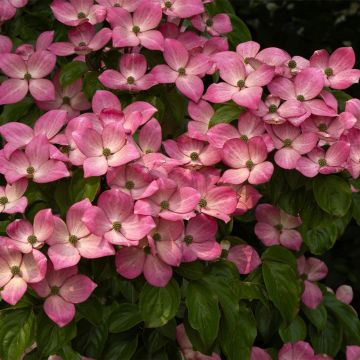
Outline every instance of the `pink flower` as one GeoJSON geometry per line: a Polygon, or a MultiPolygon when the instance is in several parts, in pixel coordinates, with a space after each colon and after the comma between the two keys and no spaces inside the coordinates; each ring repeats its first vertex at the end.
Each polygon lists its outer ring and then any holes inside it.
{"type": "Polygon", "coordinates": [[[360,357],[360,346],[352,345],[348,346],[346,346],[346,360],[358,360],[360,357]]]}
{"type": "Polygon", "coordinates": [[[221,158],[221,151],[213,146],[202,141],[190,138],[185,135],[181,135],[177,140],[167,140],[163,142],[163,145],[167,154],[172,158],[177,160],[183,164],[184,166],[196,168],[204,166],[210,166],[220,162],[221,158]]]}
{"type": "Polygon", "coordinates": [[[340,301],[346,304],[350,304],[352,302],[353,298],[353,290],[351,286],[347,285],[342,285],[338,287],[336,291],[336,298],[340,301]]]}
{"type": "Polygon", "coordinates": [[[241,215],[245,214],[248,210],[254,208],[259,200],[262,196],[253,186],[246,184],[241,186],[237,186],[237,205],[235,210],[234,215],[241,215]]]}
{"type": "Polygon", "coordinates": [[[162,136],[162,130],[160,124],[154,117],[144,125],[141,129],[139,133],[138,140],[139,146],[143,154],[155,153],[159,151],[161,146],[162,136]]]}
{"type": "Polygon", "coordinates": [[[290,124],[286,123],[281,125],[271,126],[267,125],[266,128],[274,143],[277,150],[274,157],[276,164],[285,169],[294,169],[298,161],[301,157],[300,156],[310,152],[316,145],[318,138],[315,133],[309,132],[301,133],[300,129],[290,124]]]}
{"type": "Polygon", "coordinates": [[[293,216],[288,214],[283,211],[268,204],[261,204],[256,207],[255,215],[258,222],[255,224],[255,234],[262,242],[266,246],[281,245],[287,248],[295,251],[299,250],[302,242],[302,238],[300,233],[294,229],[300,226],[302,222],[299,216],[293,216]]]}
{"type": "Polygon", "coordinates": [[[134,279],[143,273],[147,282],[152,285],[158,287],[166,287],[172,276],[172,267],[164,262],[157,256],[152,254],[150,247],[142,244],[138,247],[122,247],[117,253],[115,259],[116,269],[119,274],[128,279],[134,279]]]}
{"type": "Polygon", "coordinates": [[[54,269],[57,270],[75,265],[80,261],[81,257],[92,259],[115,254],[113,247],[105,240],[98,236],[91,234],[89,230],[81,220],[87,210],[93,206],[87,198],[70,207],[66,215],[66,223],[58,217],[54,217],[54,232],[46,242],[50,246],[48,250],[48,254],[54,266],[54,269]]]}
{"type": "Polygon", "coordinates": [[[157,82],[152,74],[145,74],[147,69],[147,64],[145,56],[140,54],[133,53],[122,55],[119,64],[120,73],[114,70],[107,70],[100,75],[99,79],[103,84],[109,88],[114,89],[132,91],[136,91],[147,90],[158,83],[157,82]]]}
{"type": "Polygon", "coordinates": [[[349,139],[351,144],[350,149],[350,153],[347,165],[346,167],[348,171],[349,171],[353,178],[358,178],[360,175],[360,130],[358,129],[353,129],[348,135],[348,139],[349,139]]]}
{"type": "Polygon", "coordinates": [[[0,87],[0,105],[16,103],[22,100],[29,91],[34,98],[39,101],[55,100],[55,89],[53,84],[50,80],[44,79],[54,68],[56,61],[56,56],[45,50],[34,52],[26,63],[18,54],[3,54],[0,58],[0,68],[10,79],[4,81],[0,87]]]}
{"type": "Polygon", "coordinates": [[[19,301],[26,291],[28,283],[35,283],[40,281],[45,277],[47,259],[42,253],[35,249],[32,253],[24,254],[5,246],[1,246],[0,249],[0,296],[9,304],[14,305],[19,301]]]}
{"type": "Polygon", "coordinates": [[[148,234],[155,226],[153,219],[149,216],[145,216],[139,215],[133,212],[134,207],[132,198],[128,195],[116,189],[112,189],[103,192],[98,199],[97,206],[93,206],[86,210],[82,218],[82,220],[93,234],[99,236],[103,236],[105,240],[113,244],[129,246],[138,245],[139,241],[148,234]]]}
{"type": "Polygon", "coordinates": [[[334,89],[345,89],[358,82],[360,78],[360,70],[354,69],[353,68],[355,64],[355,55],[354,50],[350,47],[343,47],[335,50],[330,56],[326,50],[316,50],[310,59],[310,66],[318,68],[322,70],[325,83],[325,86],[328,86],[334,89]]]}
{"type": "Polygon", "coordinates": [[[50,153],[48,139],[43,135],[38,135],[25,147],[25,152],[18,150],[16,150],[7,161],[3,156],[0,163],[0,173],[4,174],[7,181],[11,183],[23,178],[29,178],[38,183],[45,183],[54,181],[64,177],[70,176],[70,174],[63,162],[49,159],[50,153]]]}
{"type": "Polygon", "coordinates": [[[211,18],[208,13],[204,13],[201,15],[194,16],[191,20],[192,25],[198,30],[202,32],[206,32],[213,36],[217,36],[228,33],[232,31],[232,26],[230,18],[227,14],[217,14],[211,18]]]}
{"type": "Polygon", "coordinates": [[[50,45],[48,49],[53,53],[58,56],[66,56],[74,54],[85,55],[90,53],[101,49],[108,43],[112,36],[112,31],[107,28],[103,28],[97,32],[94,26],[93,26],[88,22],[84,22],[74,29],[73,29],[68,32],[68,37],[71,42],[56,42],[50,45]]]}
{"type": "Polygon", "coordinates": [[[89,277],[79,274],[76,266],[70,267],[56,272],[49,263],[47,274],[45,279],[35,284],[32,284],[32,287],[39,296],[43,298],[46,298],[44,304],[44,310],[48,317],[58,325],[58,326],[63,327],[72,321],[75,315],[75,304],[81,303],[87,300],[93,291],[97,286],[89,277]]]}
{"type": "Polygon", "coordinates": [[[220,73],[220,77],[226,82],[222,82],[215,84],[211,84],[203,97],[203,99],[216,103],[221,103],[232,100],[239,105],[251,109],[257,109],[260,101],[263,89],[261,88],[268,84],[272,79],[274,75],[274,67],[265,64],[261,65],[258,69],[247,75],[246,70],[241,57],[236,53],[228,52],[218,53],[219,59],[217,63],[220,73]]]}
{"type": "Polygon", "coordinates": [[[108,168],[123,165],[139,157],[139,153],[135,146],[128,142],[122,124],[113,122],[105,126],[101,133],[100,133],[93,129],[89,128],[79,129],[72,134],[74,140],[79,149],[86,157],[83,164],[85,177],[105,175],[108,170],[108,168]]]}
{"type": "Polygon", "coordinates": [[[302,256],[297,259],[297,265],[299,274],[304,278],[304,290],[301,297],[302,302],[308,307],[312,309],[316,308],[321,302],[323,296],[321,291],[315,282],[325,278],[328,272],[328,269],[324,262],[318,259],[313,257],[305,258],[305,256],[302,256]]]}
{"type": "Polygon", "coordinates": [[[18,219],[12,222],[7,226],[6,231],[9,238],[8,242],[9,246],[14,246],[15,249],[23,253],[29,253],[33,251],[33,249],[40,249],[52,234],[54,230],[54,218],[50,209],[44,209],[37,212],[34,218],[33,225],[27,220],[22,219],[18,219]]]}
{"type": "Polygon", "coordinates": [[[190,187],[178,187],[174,181],[164,178],[157,179],[159,189],[156,193],[145,199],[141,199],[136,202],[134,210],[134,214],[157,216],[167,220],[176,221],[185,219],[187,220],[195,216],[194,210],[200,199],[200,195],[198,191],[190,187]]]}
{"type": "Polygon", "coordinates": [[[306,342],[302,341],[297,341],[299,342],[291,343],[287,343],[283,345],[279,352],[278,356],[279,360],[312,360],[314,357],[314,351],[310,345],[306,342]]]}
{"type": "Polygon", "coordinates": [[[286,77],[291,78],[299,73],[303,70],[309,67],[310,67],[310,61],[300,56],[294,56],[288,60],[283,66],[283,70],[280,74],[286,77]]]}
{"type": "Polygon", "coordinates": [[[248,274],[258,267],[261,263],[261,259],[256,251],[252,246],[245,244],[239,244],[241,245],[236,245],[230,248],[227,258],[229,260],[235,264],[240,274],[248,274]]]}
{"type": "Polygon", "coordinates": [[[271,178],[274,168],[272,163],[268,161],[265,161],[267,157],[267,151],[265,143],[261,137],[253,137],[248,142],[238,139],[231,139],[226,142],[223,149],[223,162],[231,168],[231,169],[225,171],[219,181],[232,184],[243,184],[247,179],[249,183],[255,185],[267,182],[271,178]]]}
{"type": "Polygon", "coordinates": [[[264,350],[258,347],[253,346],[251,350],[251,355],[250,360],[271,360],[271,356],[264,350]]]}
{"type": "Polygon", "coordinates": [[[107,8],[108,9],[112,7],[120,7],[129,12],[134,12],[139,5],[142,1],[143,0],[96,0],[97,3],[107,8]]]}
{"type": "Polygon", "coordinates": [[[221,245],[216,241],[215,236],[217,232],[217,222],[212,218],[204,214],[200,214],[188,221],[182,239],[182,248],[183,252],[182,257],[182,262],[190,262],[199,259],[209,261],[217,259],[221,254],[221,245]]]}
{"type": "Polygon", "coordinates": [[[164,51],[163,55],[167,65],[157,65],[152,69],[152,73],[159,83],[175,83],[178,90],[194,102],[198,102],[203,93],[204,87],[203,83],[199,76],[200,75],[206,73],[211,64],[206,56],[200,54],[190,57],[189,53],[182,43],[177,40],[170,39],[166,39],[164,43],[164,51]]]}
{"type": "MultiPolygon", "coordinates": [[[[284,77],[277,77],[267,86],[271,94],[279,97],[284,100],[295,100],[301,102],[307,110],[308,116],[311,114],[322,116],[336,116],[336,111],[326,105],[324,101],[319,99],[314,99],[322,92],[324,85],[324,77],[320,70],[316,68],[307,68],[300,72],[293,81],[284,77]]],[[[306,116],[302,116],[303,120],[305,120],[306,116]]]]}
{"type": "Polygon", "coordinates": [[[188,136],[194,139],[205,141],[208,141],[207,133],[209,129],[209,123],[215,112],[211,105],[203,100],[201,100],[197,103],[190,101],[188,107],[188,111],[189,115],[192,120],[188,122],[188,136]]]}
{"type": "MultiPolygon", "coordinates": [[[[4,35],[0,35],[0,54],[9,53],[11,53],[12,47],[13,47],[12,40],[8,37],[4,35]]],[[[0,21],[1,23],[1,19],[0,21]]]]}
{"type": "Polygon", "coordinates": [[[343,170],[345,164],[349,156],[350,152],[350,144],[344,141],[338,141],[329,147],[326,151],[321,148],[315,148],[305,157],[300,158],[297,162],[296,169],[300,172],[305,176],[310,177],[315,177],[318,173],[325,174],[329,174],[338,172],[343,170]]]}
{"type": "Polygon", "coordinates": [[[102,6],[98,5],[94,5],[93,0],[54,0],[50,6],[53,13],[56,19],[60,22],[66,25],[71,26],[77,26],[83,23],[88,21],[91,25],[97,24],[103,22],[106,16],[106,8],[102,6]]]}
{"type": "Polygon", "coordinates": [[[107,19],[113,29],[113,47],[133,47],[141,45],[146,48],[152,50],[163,50],[163,44],[164,40],[162,35],[158,30],[154,30],[160,23],[162,16],[162,11],[160,5],[154,2],[146,1],[136,8],[132,16],[130,13],[122,8],[114,7],[108,10],[107,19]]]}
{"type": "Polygon", "coordinates": [[[180,18],[188,18],[200,14],[204,12],[204,7],[201,0],[160,0],[163,10],[165,14],[171,17],[180,18]]]}
{"type": "Polygon", "coordinates": [[[26,207],[28,203],[26,196],[23,196],[26,190],[29,182],[25,179],[21,179],[11,184],[6,184],[6,186],[0,186],[0,213],[13,214],[18,213],[24,213],[26,207]]]}
{"type": "Polygon", "coordinates": [[[358,99],[351,99],[346,102],[345,111],[346,112],[350,112],[355,117],[357,121],[355,125],[356,128],[360,129],[360,100],[358,99]]]}
{"type": "Polygon", "coordinates": [[[28,0],[2,0],[0,4],[0,24],[10,19],[15,16],[16,12],[17,9],[23,7],[27,4],[28,0]]]}

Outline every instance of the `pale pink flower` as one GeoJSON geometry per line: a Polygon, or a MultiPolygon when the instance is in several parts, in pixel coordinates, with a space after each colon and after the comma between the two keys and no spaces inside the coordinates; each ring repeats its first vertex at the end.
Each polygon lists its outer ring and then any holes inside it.
{"type": "Polygon", "coordinates": [[[134,12],[139,5],[141,4],[142,0],[96,0],[97,3],[107,8],[108,9],[112,7],[120,7],[129,12],[134,12]]]}
{"type": "Polygon", "coordinates": [[[85,55],[90,53],[101,49],[108,43],[112,36],[112,31],[107,28],[102,28],[97,32],[94,26],[93,26],[88,22],[80,24],[77,28],[73,29],[68,32],[68,37],[71,42],[56,42],[51,44],[48,48],[51,52],[58,56],[66,56],[74,54],[85,55]]]}
{"type": "Polygon", "coordinates": [[[353,299],[353,290],[351,286],[347,285],[342,285],[338,287],[335,294],[337,299],[342,302],[349,305],[352,301],[353,299]]]}
{"type": "Polygon", "coordinates": [[[0,68],[4,74],[11,78],[6,80],[0,85],[0,104],[11,104],[21,101],[29,91],[34,98],[39,101],[55,100],[55,89],[53,84],[50,80],[44,79],[54,69],[56,61],[56,56],[45,50],[37,51],[30,56],[28,61],[24,61],[21,56],[14,54],[3,54],[0,58],[0,68]]]}
{"type": "Polygon", "coordinates": [[[221,177],[220,181],[224,183],[237,184],[243,184],[246,180],[250,183],[255,185],[267,182],[271,177],[274,170],[274,167],[272,163],[266,160],[268,154],[265,143],[261,137],[253,137],[247,142],[240,139],[231,139],[226,142],[223,149],[223,162],[231,168],[231,169],[225,171],[221,177]]]}
{"type": "Polygon", "coordinates": [[[200,199],[200,195],[198,191],[191,187],[180,187],[172,180],[165,178],[161,178],[157,180],[159,189],[156,193],[145,199],[141,199],[136,202],[134,210],[135,214],[158,216],[164,219],[174,221],[183,220],[183,219],[187,220],[195,216],[194,210],[198,204],[200,199]]]}
{"type": "Polygon", "coordinates": [[[109,167],[114,167],[126,164],[140,157],[139,152],[134,145],[128,142],[125,132],[121,124],[113,122],[105,126],[101,133],[91,128],[80,129],[72,133],[72,136],[76,144],[80,150],[86,157],[83,163],[85,177],[105,175],[109,167]]]}
{"type": "Polygon", "coordinates": [[[279,360],[311,360],[315,357],[314,351],[311,346],[307,342],[303,341],[297,341],[299,342],[291,343],[287,343],[283,345],[279,352],[278,357],[279,360]]]}
{"type": "Polygon", "coordinates": [[[93,206],[86,210],[82,218],[82,220],[94,235],[101,236],[107,241],[117,245],[134,246],[138,245],[139,241],[148,234],[155,226],[153,219],[149,216],[139,215],[133,212],[134,208],[134,201],[129,195],[115,189],[111,189],[103,192],[98,199],[97,206],[93,206]]]}
{"type": "Polygon", "coordinates": [[[158,30],[154,30],[160,23],[162,16],[162,12],[160,4],[150,1],[146,1],[136,8],[132,16],[126,9],[118,7],[113,7],[108,10],[107,21],[110,23],[113,30],[113,47],[133,47],[141,45],[146,48],[152,50],[163,50],[163,44],[164,40],[162,35],[158,30]]]}
{"type": "Polygon", "coordinates": [[[182,255],[182,262],[189,262],[194,261],[197,259],[208,261],[214,260],[220,257],[221,253],[221,245],[216,241],[215,236],[217,232],[217,222],[212,218],[204,214],[200,214],[190,220],[187,224],[181,240],[183,254],[182,255]]]}
{"type": "Polygon", "coordinates": [[[231,247],[228,254],[227,259],[235,264],[240,274],[248,274],[261,265],[261,260],[256,250],[251,246],[247,244],[240,244],[231,247]]]}
{"type": "Polygon", "coordinates": [[[334,89],[345,89],[358,82],[360,78],[360,70],[354,69],[353,68],[355,64],[355,54],[353,48],[349,47],[343,47],[335,50],[331,55],[325,50],[316,50],[310,59],[310,67],[316,67],[322,70],[325,83],[325,85],[334,89]]]}
{"type": "Polygon", "coordinates": [[[35,216],[32,225],[28,220],[20,219],[15,220],[7,226],[6,231],[9,238],[8,242],[9,246],[13,246],[17,250],[23,253],[29,253],[33,251],[33,249],[40,249],[52,234],[54,230],[54,217],[52,214],[51,209],[42,209],[35,216]]]}
{"type": "Polygon", "coordinates": [[[302,222],[299,216],[293,216],[286,213],[282,210],[275,207],[269,204],[261,204],[256,207],[255,215],[258,222],[255,224],[255,234],[265,246],[281,245],[287,248],[295,251],[299,251],[302,241],[301,233],[294,229],[300,226],[302,222]]]}
{"type": "Polygon", "coordinates": [[[97,286],[89,277],[79,274],[76,266],[71,267],[57,271],[52,268],[51,264],[49,264],[45,280],[32,285],[32,287],[39,296],[43,298],[46,298],[44,304],[44,310],[48,317],[58,325],[58,326],[63,327],[72,321],[75,315],[75,304],[81,303],[87,300],[97,286]]]}
{"type": "Polygon", "coordinates": [[[146,74],[147,64],[145,56],[141,54],[132,53],[122,55],[119,62],[119,68],[120,72],[113,70],[107,70],[99,76],[99,80],[107,87],[113,89],[131,91],[136,91],[147,90],[158,83],[152,73],[146,74]]]}
{"type": "Polygon", "coordinates": [[[350,346],[346,346],[346,360],[359,360],[360,358],[360,346],[354,345],[348,345],[350,346]]]}
{"type": "Polygon", "coordinates": [[[167,65],[157,65],[152,69],[152,73],[159,83],[175,83],[178,90],[194,102],[198,102],[203,93],[204,87],[203,83],[199,75],[205,74],[211,65],[208,58],[201,54],[191,56],[182,43],[177,40],[171,39],[166,39],[164,43],[164,51],[163,55],[167,65]]]}
{"type": "Polygon", "coordinates": [[[18,212],[20,213],[24,213],[26,206],[27,208],[28,200],[24,194],[27,188],[28,184],[27,179],[21,179],[11,184],[6,184],[6,186],[0,186],[0,213],[14,214],[18,212]]]}
{"type": "Polygon", "coordinates": [[[285,169],[294,169],[301,156],[310,152],[316,146],[318,139],[317,134],[310,132],[301,133],[300,129],[290,124],[286,123],[281,125],[266,125],[267,132],[271,137],[277,150],[274,157],[276,164],[285,169]]]}
{"type": "Polygon", "coordinates": [[[250,360],[270,360],[272,359],[270,355],[264,350],[258,347],[253,346],[251,350],[251,355],[250,360]]]}
{"type": "Polygon", "coordinates": [[[160,0],[161,5],[164,13],[165,14],[171,17],[180,18],[188,18],[200,14],[204,12],[204,7],[201,0],[160,0]]]}
{"type": "Polygon", "coordinates": [[[48,253],[49,257],[54,265],[54,269],[57,270],[75,265],[80,261],[81,257],[92,259],[115,254],[113,247],[105,240],[100,237],[90,233],[90,231],[82,221],[82,219],[87,209],[93,207],[88,199],[84,199],[70,207],[66,215],[66,223],[58,217],[54,217],[54,232],[46,241],[49,246],[48,253]]]}
{"type": "Polygon", "coordinates": [[[339,141],[332,144],[326,151],[321,148],[317,147],[307,154],[307,157],[302,157],[298,160],[295,168],[305,176],[310,177],[315,177],[318,173],[325,174],[329,174],[338,172],[343,170],[345,164],[349,156],[351,147],[350,148],[350,144],[344,141],[339,141]]]}
{"type": "Polygon", "coordinates": [[[228,33],[232,31],[232,26],[230,18],[227,14],[223,13],[210,17],[208,13],[204,13],[201,15],[194,16],[191,20],[192,25],[198,30],[202,32],[206,32],[213,36],[217,36],[228,33]]]}
{"type": "Polygon", "coordinates": [[[218,57],[217,65],[220,71],[220,77],[226,82],[220,82],[216,84],[211,84],[202,98],[214,103],[221,103],[232,100],[239,105],[253,110],[257,109],[260,101],[263,90],[262,87],[268,84],[272,79],[274,75],[274,67],[270,66],[266,64],[262,64],[258,69],[248,74],[247,73],[241,56],[236,53],[230,52],[218,53],[219,59],[218,57]]]}
{"type": "Polygon", "coordinates": [[[25,6],[28,2],[28,0],[2,0],[0,4],[0,24],[14,17],[18,8],[21,8],[25,6]]]}
{"type": "Polygon", "coordinates": [[[48,139],[43,135],[36,136],[26,147],[24,152],[18,149],[12,154],[8,160],[3,156],[0,163],[0,173],[3,173],[8,182],[12,183],[22,178],[28,178],[37,183],[45,183],[54,181],[64,177],[70,176],[70,174],[63,162],[49,159],[50,153],[48,139]]]}
{"type": "Polygon", "coordinates": [[[19,301],[26,291],[28,283],[35,283],[40,281],[45,277],[47,260],[45,256],[37,250],[33,250],[33,252],[27,254],[23,254],[6,246],[1,245],[0,248],[0,272],[1,276],[0,281],[0,297],[11,305],[15,305],[19,301]]]}
{"type": "Polygon", "coordinates": [[[320,289],[316,284],[316,282],[325,278],[328,272],[328,269],[325,263],[318,259],[313,257],[306,258],[303,255],[297,259],[297,265],[298,271],[304,280],[304,290],[301,296],[302,302],[308,307],[312,309],[316,308],[321,302],[323,297],[322,293],[320,289]]]}
{"type": "Polygon", "coordinates": [[[211,105],[203,100],[201,100],[197,103],[190,101],[188,107],[188,112],[191,119],[188,123],[188,136],[194,139],[205,141],[209,140],[208,139],[207,133],[209,129],[209,123],[215,112],[211,105]]]}
{"type": "Polygon", "coordinates": [[[250,185],[247,184],[243,185],[234,187],[237,191],[237,205],[235,210],[234,215],[243,215],[249,210],[255,207],[257,203],[262,196],[255,187],[254,187],[250,185]]]}
{"type": "Polygon", "coordinates": [[[54,0],[50,6],[53,13],[56,19],[60,22],[66,25],[71,26],[77,26],[85,22],[88,22],[93,25],[103,22],[106,16],[106,8],[102,6],[98,5],[94,5],[93,0],[54,0]]]}

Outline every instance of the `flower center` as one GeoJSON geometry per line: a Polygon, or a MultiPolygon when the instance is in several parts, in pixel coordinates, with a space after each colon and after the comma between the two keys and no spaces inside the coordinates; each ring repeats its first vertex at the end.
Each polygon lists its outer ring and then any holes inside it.
{"type": "Polygon", "coordinates": [[[27,240],[29,244],[34,245],[37,241],[37,237],[35,235],[32,235],[28,236],[27,240]]]}
{"type": "Polygon", "coordinates": [[[206,199],[202,198],[203,199],[200,199],[199,203],[199,207],[201,208],[205,208],[207,206],[207,202],[206,199]]]}
{"type": "Polygon", "coordinates": [[[250,160],[246,161],[246,164],[245,164],[248,169],[251,170],[254,166],[254,164],[252,160],[250,160]]]}
{"type": "Polygon", "coordinates": [[[24,79],[28,81],[32,78],[31,74],[30,73],[26,73],[24,76],[24,79]]]}
{"type": "Polygon", "coordinates": [[[320,124],[318,127],[319,131],[325,132],[328,128],[328,126],[324,123],[320,124]]]}
{"type": "Polygon", "coordinates": [[[20,275],[21,271],[20,272],[20,267],[18,266],[12,266],[10,269],[11,272],[13,276],[18,275],[20,275]]]}
{"type": "Polygon", "coordinates": [[[133,25],[132,31],[136,34],[138,34],[140,31],[140,27],[136,25],[134,27],[133,25]]]}
{"type": "Polygon", "coordinates": [[[86,43],[82,41],[83,42],[81,42],[77,45],[80,47],[85,47],[86,45],[86,43]]]}
{"type": "Polygon", "coordinates": [[[247,57],[244,58],[244,63],[247,64],[249,64],[250,59],[247,57]]]}
{"type": "Polygon", "coordinates": [[[70,97],[66,96],[64,96],[63,99],[63,104],[68,105],[70,104],[70,99],[71,101],[70,97]]]}
{"type": "Polygon", "coordinates": [[[79,20],[80,19],[85,19],[86,18],[86,14],[82,12],[79,12],[77,16],[79,20]]]}
{"type": "Polygon", "coordinates": [[[75,245],[76,245],[77,241],[78,241],[78,237],[75,235],[70,235],[68,240],[70,244],[75,245]]]}
{"type": "Polygon", "coordinates": [[[245,80],[240,80],[237,82],[237,86],[241,89],[245,87],[245,80]]]}
{"type": "Polygon", "coordinates": [[[102,153],[105,157],[109,157],[111,154],[111,150],[108,148],[104,148],[102,152],[102,153]]]}
{"type": "Polygon", "coordinates": [[[322,167],[327,165],[327,163],[325,159],[319,159],[318,162],[319,166],[322,167]]]}
{"type": "Polygon", "coordinates": [[[122,6],[118,3],[116,3],[112,6],[116,7],[120,7],[122,6]]]}
{"type": "Polygon", "coordinates": [[[186,69],[182,67],[178,69],[179,76],[180,75],[182,76],[186,74],[186,69]]]}
{"type": "Polygon", "coordinates": [[[297,98],[298,101],[303,102],[305,101],[305,97],[302,95],[298,95],[297,98]]]}
{"type": "Polygon", "coordinates": [[[165,210],[169,209],[169,202],[165,200],[161,202],[160,205],[161,209],[165,210]]]}
{"type": "Polygon", "coordinates": [[[0,205],[4,205],[8,203],[8,198],[4,196],[5,197],[0,197],[0,205]]]}
{"type": "Polygon", "coordinates": [[[247,135],[241,135],[240,138],[242,141],[247,142],[249,140],[247,135]]]}
{"type": "Polygon", "coordinates": [[[170,9],[172,6],[172,2],[170,1],[166,1],[165,3],[165,7],[168,9],[170,9]]]}
{"type": "Polygon", "coordinates": [[[60,151],[65,154],[69,154],[71,150],[71,146],[69,145],[63,145],[65,146],[61,146],[60,151]]]}
{"type": "Polygon", "coordinates": [[[271,104],[268,109],[269,111],[269,113],[276,113],[278,108],[275,104],[271,104]]]}
{"type": "Polygon", "coordinates": [[[112,226],[113,230],[117,231],[118,233],[121,229],[121,223],[117,221],[116,221],[114,222],[113,222],[112,226]]]}
{"type": "Polygon", "coordinates": [[[132,190],[135,186],[134,182],[132,181],[127,181],[125,184],[125,188],[128,190],[132,190]]]}
{"type": "Polygon", "coordinates": [[[153,238],[155,242],[156,240],[156,242],[161,240],[161,235],[159,233],[155,233],[154,235],[153,233],[153,238]]]}
{"type": "Polygon", "coordinates": [[[213,20],[211,19],[207,19],[205,23],[207,27],[211,27],[213,24],[213,20]]]}
{"type": "Polygon", "coordinates": [[[333,75],[333,69],[331,68],[326,68],[324,71],[325,75],[328,77],[333,75]]]}
{"type": "Polygon", "coordinates": [[[50,290],[52,296],[53,295],[58,295],[60,290],[61,289],[57,286],[52,286],[50,290]]]}
{"type": "Polygon", "coordinates": [[[199,158],[199,154],[195,152],[192,152],[190,155],[191,160],[193,161],[197,161],[199,158]]]}
{"type": "Polygon", "coordinates": [[[288,67],[291,69],[293,69],[297,67],[297,64],[295,60],[290,60],[288,63],[288,67]]]}
{"type": "Polygon", "coordinates": [[[151,149],[146,149],[145,152],[145,154],[149,154],[153,152],[151,149]]]}
{"type": "Polygon", "coordinates": [[[188,245],[190,245],[193,241],[193,236],[191,235],[186,235],[184,238],[184,242],[188,245]]]}
{"type": "Polygon", "coordinates": [[[26,169],[26,171],[29,176],[32,176],[35,172],[35,171],[34,167],[30,166],[26,169]]]}
{"type": "Polygon", "coordinates": [[[284,146],[286,147],[290,147],[292,143],[292,140],[290,139],[285,139],[283,142],[284,146]]]}
{"type": "Polygon", "coordinates": [[[149,246],[145,246],[147,247],[143,247],[145,248],[143,249],[145,254],[150,254],[151,252],[151,250],[149,246]]]}
{"type": "Polygon", "coordinates": [[[283,228],[283,225],[282,224],[278,224],[273,227],[280,232],[282,232],[283,228]]]}
{"type": "Polygon", "coordinates": [[[131,76],[130,75],[127,79],[127,83],[131,85],[132,84],[134,84],[135,80],[135,78],[131,76]]]}

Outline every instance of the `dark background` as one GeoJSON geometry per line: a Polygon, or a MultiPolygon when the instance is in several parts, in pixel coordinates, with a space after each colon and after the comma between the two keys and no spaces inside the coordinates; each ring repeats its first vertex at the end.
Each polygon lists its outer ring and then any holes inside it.
{"type": "MultiPolygon", "coordinates": [[[[292,56],[297,55],[309,58],[315,50],[326,48],[330,52],[338,47],[347,46],[352,46],[357,56],[356,68],[360,68],[360,1],[349,1],[343,0],[329,1],[316,0],[310,1],[296,0],[280,0],[276,1],[256,0],[231,0],[233,5],[239,17],[247,24],[254,40],[260,43],[263,48],[272,46],[279,47],[289,52],[292,56]]],[[[360,227],[352,220],[343,236],[339,239],[331,250],[321,257],[327,264],[329,268],[329,275],[325,283],[334,289],[344,283],[353,286],[355,293],[354,306],[359,312],[360,306],[360,227]]],[[[360,84],[351,87],[345,91],[354,97],[360,98],[360,84]]]]}

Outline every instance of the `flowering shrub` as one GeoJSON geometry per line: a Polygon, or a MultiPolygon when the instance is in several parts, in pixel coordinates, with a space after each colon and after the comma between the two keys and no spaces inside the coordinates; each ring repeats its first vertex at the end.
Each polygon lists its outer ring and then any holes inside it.
{"type": "Polygon", "coordinates": [[[0,5],[0,20],[4,36],[0,35],[1,102],[0,199],[0,359],[6,359],[165,359],[299,359],[360,359],[360,322],[352,305],[352,288],[344,284],[334,291],[321,283],[329,269],[318,257],[330,249],[352,221],[360,225],[360,100],[351,98],[343,91],[360,80],[360,70],[354,69],[355,57],[353,49],[344,46],[331,53],[318,49],[309,60],[277,48],[260,49],[227,0],[79,0],[29,1],[3,0],[0,5]]]}

